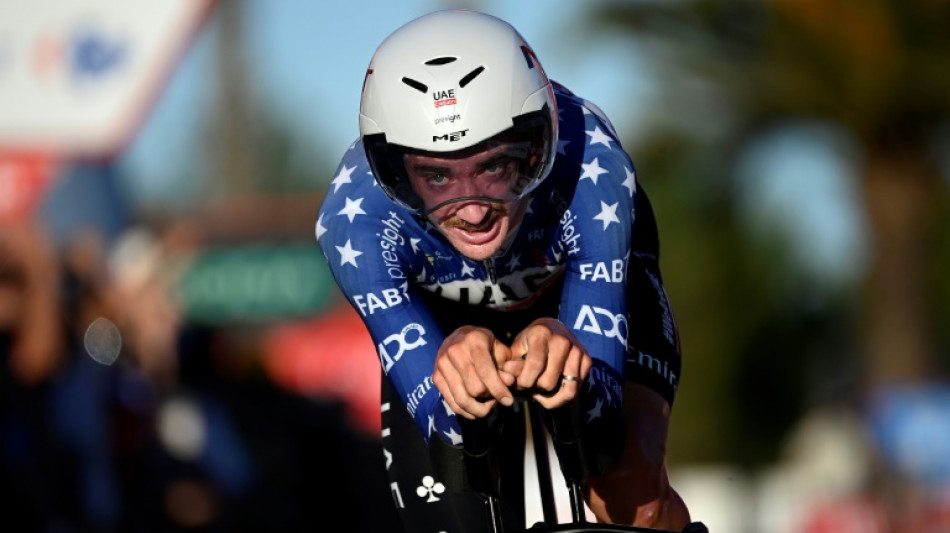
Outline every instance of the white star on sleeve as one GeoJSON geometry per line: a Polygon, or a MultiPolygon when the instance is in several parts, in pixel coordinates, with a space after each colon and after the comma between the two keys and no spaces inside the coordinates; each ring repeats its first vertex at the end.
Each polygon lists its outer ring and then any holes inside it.
{"type": "Polygon", "coordinates": [[[507,265],[508,269],[513,271],[514,270],[518,267],[520,266],[520,254],[513,254],[512,258],[510,260],[507,265]]]}
{"type": "Polygon", "coordinates": [[[316,239],[319,240],[323,234],[327,231],[327,228],[322,225],[323,215],[322,213],[318,218],[316,223],[315,230],[316,239]]]}
{"type": "Polygon", "coordinates": [[[591,410],[587,411],[587,414],[589,417],[587,422],[589,423],[595,419],[602,417],[602,400],[598,399],[595,405],[591,410]]]}
{"type": "Polygon", "coordinates": [[[602,201],[601,202],[601,210],[593,219],[602,221],[604,231],[613,222],[620,223],[619,219],[616,214],[619,203],[614,203],[609,205],[602,201]]]}
{"type": "Polygon", "coordinates": [[[462,436],[456,432],[454,428],[452,428],[447,432],[442,433],[450,440],[452,445],[460,445],[463,441],[462,436]]]}
{"type": "Polygon", "coordinates": [[[589,178],[596,186],[599,175],[609,172],[607,170],[599,166],[599,162],[598,158],[594,158],[590,163],[582,163],[583,172],[579,179],[579,180],[589,178]]]}
{"type": "Polygon", "coordinates": [[[601,144],[605,146],[609,149],[611,146],[612,139],[599,128],[599,126],[595,126],[594,131],[585,131],[586,134],[591,137],[590,146],[592,146],[595,144],[601,144]]]}
{"type": "Polygon", "coordinates": [[[462,265],[462,269],[460,275],[462,277],[468,276],[470,277],[474,277],[474,270],[472,266],[468,264],[468,262],[463,261],[462,265]]]}
{"type": "Polygon", "coordinates": [[[447,416],[452,417],[457,416],[456,414],[449,405],[447,401],[443,398],[441,402],[445,410],[447,416]]]}
{"type": "Polygon", "coordinates": [[[572,141],[559,139],[557,149],[557,153],[562,155],[566,155],[566,146],[572,141]]]}
{"type": "Polygon", "coordinates": [[[363,252],[353,249],[351,245],[351,241],[348,239],[344,246],[336,246],[337,251],[341,254],[340,267],[348,263],[353,265],[354,267],[358,268],[356,257],[363,254],[363,252]]]}
{"type": "Polygon", "coordinates": [[[435,431],[436,430],[434,422],[434,416],[429,414],[428,419],[428,434],[431,436],[435,431]]]}
{"type": "Polygon", "coordinates": [[[348,168],[344,165],[339,172],[330,183],[334,186],[334,193],[336,193],[342,185],[352,182],[350,178],[351,174],[357,167],[348,168]]]}
{"type": "Polygon", "coordinates": [[[419,252],[418,243],[422,240],[418,238],[410,238],[410,244],[412,249],[414,253],[418,253],[419,252]]]}
{"type": "Polygon", "coordinates": [[[360,198],[356,200],[353,200],[347,197],[345,207],[337,214],[342,215],[346,215],[351,223],[352,223],[356,216],[362,214],[367,214],[360,206],[364,198],[360,198]]]}
{"type": "Polygon", "coordinates": [[[608,405],[614,405],[614,402],[615,403],[613,394],[611,392],[610,388],[605,385],[602,385],[606,398],[606,401],[608,405]]]}
{"type": "Polygon", "coordinates": [[[630,195],[632,199],[635,189],[635,172],[627,169],[625,166],[624,169],[626,175],[625,179],[622,183],[622,186],[627,187],[630,191],[630,195]]]}
{"type": "Polygon", "coordinates": [[[419,275],[414,280],[418,283],[423,283],[425,282],[427,278],[427,274],[426,269],[427,268],[423,267],[419,275]]]}

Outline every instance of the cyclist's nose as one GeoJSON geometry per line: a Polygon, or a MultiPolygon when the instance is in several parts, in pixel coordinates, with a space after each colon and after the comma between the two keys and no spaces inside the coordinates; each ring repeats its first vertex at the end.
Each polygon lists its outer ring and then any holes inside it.
{"type": "Polygon", "coordinates": [[[455,214],[456,217],[470,224],[476,225],[482,222],[492,209],[492,207],[489,203],[472,201],[471,202],[467,202],[458,209],[455,214]]]}

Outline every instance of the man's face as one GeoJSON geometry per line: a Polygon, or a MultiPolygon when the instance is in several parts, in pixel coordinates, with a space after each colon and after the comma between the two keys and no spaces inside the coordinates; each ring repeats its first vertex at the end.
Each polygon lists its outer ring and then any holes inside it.
{"type": "Polygon", "coordinates": [[[462,255],[474,260],[483,260],[496,254],[511,228],[522,214],[527,201],[518,199],[513,192],[521,178],[527,152],[522,143],[497,143],[482,150],[459,156],[445,156],[429,154],[405,154],[404,161],[412,188],[423,201],[430,221],[462,255]]]}

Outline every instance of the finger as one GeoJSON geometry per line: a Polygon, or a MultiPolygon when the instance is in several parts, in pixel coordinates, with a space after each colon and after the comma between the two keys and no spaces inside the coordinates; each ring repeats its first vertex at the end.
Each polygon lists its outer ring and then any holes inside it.
{"type": "Polygon", "coordinates": [[[502,367],[507,362],[515,358],[511,349],[504,343],[496,338],[494,338],[492,346],[492,354],[495,361],[496,367],[502,367]]]}
{"type": "Polygon", "coordinates": [[[462,391],[456,393],[456,399],[464,417],[469,419],[482,418],[488,415],[497,402],[495,398],[486,393],[473,395],[463,383],[462,391]]]}
{"type": "Polygon", "coordinates": [[[433,383],[452,410],[458,415],[468,418],[474,418],[463,409],[455,399],[455,387],[453,383],[460,382],[461,378],[453,366],[445,362],[439,363],[443,360],[437,360],[436,369],[432,376],[433,383]]]}
{"type": "MultiPolygon", "coordinates": [[[[548,349],[545,331],[538,328],[530,328],[521,333],[520,339],[520,343],[524,349],[523,354],[521,358],[524,362],[517,379],[517,385],[519,388],[526,389],[538,386],[538,378],[544,370],[547,365],[548,349]]],[[[518,345],[519,341],[517,339],[515,345],[518,345]]]]}
{"type": "Polygon", "coordinates": [[[561,389],[559,393],[564,395],[568,399],[576,398],[587,373],[583,369],[583,363],[586,358],[589,371],[589,358],[578,346],[573,346],[570,351],[560,377],[561,383],[561,389]]]}
{"type": "Polygon", "coordinates": [[[490,373],[497,374],[485,344],[479,341],[452,344],[444,349],[444,356],[437,359],[437,364],[448,379],[451,393],[463,416],[467,418],[479,418],[485,416],[494,405],[495,400],[483,380],[482,375],[486,372],[485,367],[490,367],[490,373]]]}
{"type": "Polygon", "coordinates": [[[494,405],[494,399],[487,394],[477,375],[471,362],[472,356],[468,355],[469,349],[463,345],[454,345],[447,348],[444,353],[444,357],[437,358],[436,366],[441,372],[446,382],[448,393],[451,398],[450,405],[456,413],[467,418],[472,419],[485,416],[494,405]]]}
{"type": "Polygon", "coordinates": [[[524,366],[525,361],[520,359],[510,360],[504,363],[499,369],[500,371],[504,373],[515,377],[519,376],[524,366]]]}
{"type": "Polygon", "coordinates": [[[583,350],[581,350],[582,353],[581,358],[581,362],[580,373],[581,381],[586,381],[587,378],[592,367],[592,358],[583,350]]]}
{"type": "Polygon", "coordinates": [[[557,379],[559,380],[557,392],[549,397],[536,399],[542,406],[549,409],[561,406],[578,397],[586,373],[583,368],[585,359],[587,360],[587,368],[589,372],[589,358],[579,346],[571,346],[557,379]]]}
{"type": "Polygon", "coordinates": [[[498,370],[497,374],[503,386],[502,396],[494,396],[504,405],[509,406],[514,403],[514,399],[510,389],[514,384],[516,379],[517,374],[505,370],[506,366],[512,361],[513,355],[512,350],[504,343],[495,338],[493,349],[493,353],[496,366],[498,370]]]}
{"type": "MultiPolygon", "coordinates": [[[[537,380],[538,387],[550,391],[558,390],[561,379],[571,355],[572,351],[577,351],[578,349],[569,338],[557,335],[553,335],[547,341],[547,361],[544,370],[537,380]]],[[[570,369],[576,376],[576,369],[579,365],[580,360],[579,355],[575,353],[576,357],[574,363],[577,367],[570,369]]]]}
{"type": "Polygon", "coordinates": [[[514,386],[516,382],[516,376],[512,374],[507,372],[503,369],[499,369],[498,373],[499,377],[505,385],[510,393],[510,388],[514,386]]]}
{"type": "Polygon", "coordinates": [[[502,378],[498,369],[498,360],[507,361],[510,353],[508,347],[496,339],[492,340],[491,353],[476,345],[472,352],[472,366],[476,373],[475,377],[470,376],[467,382],[471,387],[469,391],[473,397],[483,397],[487,394],[504,405],[509,406],[513,404],[513,397],[509,391],[508,386],[502,378]]]}

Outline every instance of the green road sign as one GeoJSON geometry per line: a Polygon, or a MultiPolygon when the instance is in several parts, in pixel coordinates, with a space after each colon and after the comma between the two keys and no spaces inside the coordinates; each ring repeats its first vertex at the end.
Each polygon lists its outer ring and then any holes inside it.
{"type": "Polygon", "coordinates": [[[252,246],[223,249],[214,249],[200,253],[188,263],[178,281],[178,297],[187,318],[194,321],[217,323],[291,319],[317,314],[324,308],[336,287],[319,247],[315,245],[292,246],[252,246]]]}

